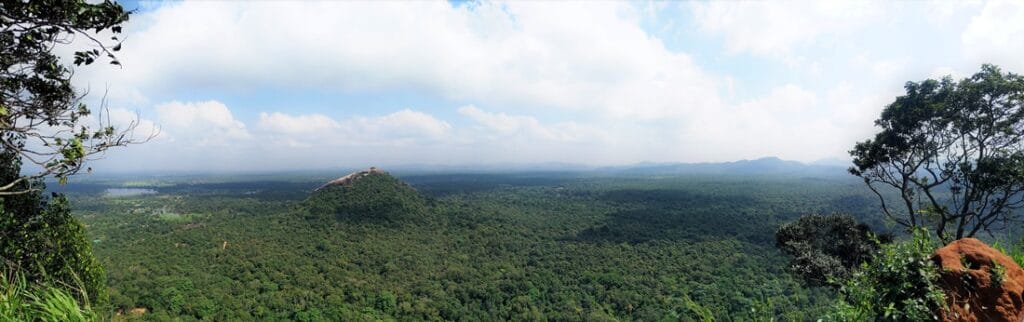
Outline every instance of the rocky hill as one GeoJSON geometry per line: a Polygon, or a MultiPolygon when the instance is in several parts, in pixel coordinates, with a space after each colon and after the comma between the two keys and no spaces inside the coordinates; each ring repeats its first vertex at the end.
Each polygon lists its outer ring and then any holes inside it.
{"type": "Polygon", "coordinates": [[[355,172],[331,181],[316,189],[304,203],[303,208],[305,217],[313,219],[364,220],[392,222],[396,222],[418,217],[427,212],[427,201],[414,188],[382,170],[375,168],[370,168],[365,170],[355,172]]]}
{"type": "Polygon", "coordinates": [[[361,178],[365,177],[372,174],[388,174],[385,172],[375,167],[371,167],[364,170],[357,171],[344,176],[338,178],[328,182],[314,190],[314,192],[333,186],[341,186],[350,184],[361,178]]]}

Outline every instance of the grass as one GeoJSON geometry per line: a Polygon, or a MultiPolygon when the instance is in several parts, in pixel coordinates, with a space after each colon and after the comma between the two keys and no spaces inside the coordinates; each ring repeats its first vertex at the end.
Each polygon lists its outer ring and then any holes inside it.
{"type": "Polygon", "coordinates": [[[992,247],[1000,251],[1013,259],[1016,263],[1022,267],[1024,267],[1024,239],[1020,239],[1015,243],[1008,243],[1009,247],[1005,247],[998,241],[992,244],[992,247]]]}
{"type": "Polygon", "coordinates": [[[46,285],[29,282],[24,276],[15,271],[0,271],[0,321],[33,321],[56,322],[60,321],[79,322],[99,321],[98,317],[88,305],[80,305],[72,294],[66,289],[50,285],[46,285]]]}

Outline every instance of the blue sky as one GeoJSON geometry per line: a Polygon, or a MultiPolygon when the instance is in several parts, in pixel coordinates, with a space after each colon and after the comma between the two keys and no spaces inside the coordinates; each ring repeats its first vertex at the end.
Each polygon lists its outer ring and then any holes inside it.
{"type": "Polygon", "coordinates": [[[139,10],[127,24],[120,69],[93,65],[77,71],[75,82],[80,88],[107,89],[107,102],[116,123],[141,118],[140,132],[159,131],[161,135],[148,143],[111,152],[95,164],[99,171],[160,171],[283,170],[423,164],[464,165],[564,162],[591,165],[614,165],[641,162],[688,162],[725,161],[773,156],[802,161],[844,157],[847,150],[873,133],[872,120],[902,89],[902,83],[951,74],[956,78],[972,74],[984,63],[995,63],[1012,72],[1024,72],[1024,3],[1018,1],[990,2],[471,2],[243,2],[188,1],[123,3],[139,10]]]}

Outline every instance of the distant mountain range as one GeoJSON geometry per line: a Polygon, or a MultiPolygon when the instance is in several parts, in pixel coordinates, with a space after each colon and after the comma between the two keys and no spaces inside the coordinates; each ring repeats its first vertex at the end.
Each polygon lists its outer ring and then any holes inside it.
{"type": "Polygon", "coordinates": [[[765,157],[759,159],[712,163],[670,163],[660,164],[644,163],[626,166],[597,168],[596,171],[629,174],[653,175],[662,174],[732,174],[793,175],[814,176],[847,175],[847,164],[840,160],[825,160],[808,163],[786,160],[775,157],[765,157]]]}
{"type": "MultiPolygon", "coordinates": [[[[766,157],[757,159],[726,162],[677,163],[666,163],[644,162],[634,164],[615,166],[591,166],[578,164],[553,162],[446,165],[426,164],[383,165],[387,170],[400,175],[439,174],[478,174],[549,173],[559,172],[563,173],[617,175],[663,175],[686,174],[718,174],[812,176],[849,176],[846,170],[851,164],[849,160],[833,159],[825,159],[807,163],[781,159],[777,157],[766,157]]],[[[232,178],[236,177],[278,179],[284,176],[291,179],[300,178],[315,178],[334,177],[341,173],[347,173],[379,164],[361,164],[343,168],[279,171],[244,171],[229,173],[204,173],[176,172],[127,173],[109,172],[74,178],[80,182],[90,182],[147,178],[167,179],[172,178],[191,178],[195,180],[206,180],[210,177],[219,177],[232,178]]]]}
{"type": "Polygon", "coordinates": [[[757,159],[726,162],[677,163],[665,163],[643,162],[629,165],[596,167],[569,163],[502,164],[474,165],[408,165],[387,167],[391,170],[402,173],[510,173],[533,172],[563,172],[638,175],[706,174],[746,174],[821,176],[844,176],[849,174],[845,170],[851,165],[849,161],[838,159],[824,159],[808,163],[781,159],[777,157],[765,157],[757,159]]]}

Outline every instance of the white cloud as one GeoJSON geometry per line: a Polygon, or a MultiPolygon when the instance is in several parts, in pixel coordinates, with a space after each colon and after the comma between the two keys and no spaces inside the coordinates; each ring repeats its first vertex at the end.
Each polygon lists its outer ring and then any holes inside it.
{"type": "Polygon", "coordinates": [[[739,113],[746,114],[760,114],[764,115],[782,113],[800,113],[813,108],[813,106],[816,102],[816,96],[814,93],[802,88],[795,84],[787,84],[780,87],[773,88],[768,96],[740,104],[737,108],[739,113]]]}
{"type": "Polygon", "coordinates": [[[682,130],[683,140],[694,146],[729,147],[729,149],[708,149],[702,158],[720,161],[750,158],[755,158],[759,156],[784,154],[792,158],[805,158],[800,149],[807,146],[806,141],[820,138],[820,134],[800,132],[809,130],[808,125],[817,125],[816,117],[809,114],[821,100],[813,93],[791,83],[774,89],[766,96],[746,101],[729,108],[728,113],[711,113],[699,116],[696,122],[703,125],[682,130]],[[724,156],[722,150],[730,151],[724,156]],[[801,155],[793,155],[794,151],[801,155]]]}
{"type": "Polygon", "coordinates": [[[985,1],[981,0],[964,0],[962,1],[938,1],[928,2],[923,14],[933,23],[948,23],[949,20],[958,13],[970,10],[973,10],[980,6],[985,1]]]}
{"type": "Polygon", "coordinates": [[[941,79],[948,76],[957,79],[964,77],[957,70],[951,67],[945,66],[937,67],[933,69],[929,73],[928,77],[932,79],[941,79]]]}
{"type": "Polygon", "coordinates": [[[978,62],[993,63],[1017,72],[1024,71],[1024,43],[1024,2],[1018,1],[992,1],[985,4],[980,13],[971,19],[970,23],[961,35],[962,47],[968,57],[978,62]]]}
{"type": "Polygon", "coordinates": [[[260,113],[258,127],[269,132],[292,135],[297,134],[308,134],[328,131],[336,129],[340,126],[337,122],[330,118],[321,114],[311,114],[294,116],[278,112],[269,113],[260,113]]]}
{"type": "Polygon", "coordinates": [[[227,147],[237,148],[235,160],[262,162],[338,162],[356,160],[389,160],[396,163],[538,162],[624,163],[642,161],[723,161],[772,155],[801,160],[843,156],[853,143],[870,135],[879,110],[901,92],[902,82],[950,72],[964,76],[988,60],[1020,73],[1024,48],[1021,3],[993,2],[980,5],[868,2],[706,2],[685,4],[702,33],[691,36],[688,22],[661,11],[680,7],[664,3],[638,5],[618,2],[491,2],[455,7],[446,2],[195,2],[171,2],[132,17],[121,58],[124,68],[83,68],[80,73],[94,89],[109,84],[113,98],[130,107],[200,95],[231,103],[232,111],[218,101],[163,104],[155,108],[169,147],[206,147],[207,155],[222,154],[227,147]],[[259,109],[265,102],[245,103],[270,96],[290,104],[288,95],[310,94],[342,99],[336,107],[300,106],[304,112],[259,109]],[[374,97],[388,97],[365,107],[349,108],[374,97]],[[678,48],[694,48],[693,56],[678,48]]]}
{"type": "Polygon", "coordinates": [[[693,126],[679,128],[676,133],[677,147],[688,150],[686,157],[692,160],[721,161],[756,158],[770,155],[803,161],[811,161],[822,158],[844,156],[854,143],[868,138],[874,130],[872,123],[891,96],[891,92],[879,93],[864,93],[857,91],[849,84],[840,84],[820,94],[795,84],[786,84],[772,89],[769,94],[734,105],[719,113],[711,113],[693,116],[693,126]]]}
{"type": "MultiPolygon", "coordinates": [[[[265,138],[289,146],[406,146],[429,143],[448,148],[465,148],[499,140],[519,155],[550,159],[571,146],[582,156],[598,150],[617,162],[638,161],[642,158],[687,157],[665,148],[696,139],[743,141],[791,127],[785,114],[809,105],[808,93],[794,86],[784,86],[756,106],[731,106],[723,102],[721,89],[729,86],[730,80],[705,73],[688,54],[667,49],[661,40],[646,33],[638,23],[646,13],[624,3],[534,2],[484,3],[471,10],[464,6],[455,8],[444,2],[384,3],[343,2],[293,3],[285,2],[182,2],[169,4],[134,18],[122,57],[125,69],[106,76],[140,88],[142,92],[176,92],[200,86],[211,91],[240,91],[253,88],[298,89],[369,93],[424,92],[452,101],[474,102],[488,107],[489,112],[469,105],[457,111],[474,122],[473,128],[457,128],[426,113],[406,110],[384,115],[336,119],[320,114],[295,115],[282,111],[260,113],[255,127],[265,138]],[[589,121],[544,122],[529,115],[548,108],[586,116],[589,121]],[[751,113],[760,117],[721,122],[736,113],[751,113]],[[653,141],[664,141],[664,146],[653,146],[653,141]]],[[[801,42],[814,33],[782,38],[782,42],[801,42]]],[[[840,9],[820,4],[816,10],[831,14],[840,9]]],[[[738,149],[724,145],[713,150],[738,149]]],[[[780,153],[759,149],[768,155],[780,153]]]]}
{"type": "MultiPolygon", "coordinates": [[[[135,141],[141,141],[149,139],[162,139],[160,126],[151,120],[142,117],[141,113],[122,108],[112,108],[96,116],[108,119],[102,122],[113,126],[118,130],[128,130],[128,127],[134,124],[135,128],[130,134],[130,140],[135,141]]],[[[94,124],[100,124],[97,119],[94,124]]]]}
{"type": "Polygon", "coordinates": [[[138,87],[141,92],[174,92],[198,86],[213,90],[238,90],[263,87],[361,91],[427,91],[449,99],[486,102],[496,108],[523,107],[593,110],[610,116],[652,119],[717,105],[718,80],[703,72],[686,54],[667,50],[660,40],[647,34],[637,23],[642,13],[628,3],[534,2],[488,3],[472,6],[453,7],[445,2],[196,2],[174,2],[132,18],[121,59],[124,70],[97,69],[87,71],[87,78],[115,86],[138,87]]]}
{"type": "Polygon", "coordinates": [[[321,114],[292,115],[279,112],[261,113],[257,127],[265,132],[271,138],[290,146],[301,147],[405,145],[416,143],[427,143],[445,138],[452,128],[450,124],[425,113],[405,109],[381,116],[369,117],[360,116],[338,121],[321,114]]]}
{"type": "MultiPolygon", "coordinates": [[[[289,169],[311,167],[363,166],[368,162],[409,163],[410,158],[437,159],[437,144],[450,144],[455,141],[450,124],[425,113],[406,109],[378,116],[359,116],[337,120],[322,114],[295,115],[282,112],[261,112],[252,130],[244,123],[236,119],[228,106],[217,101],[189,102],[174,101],[155,106],[157,117],[154,122],[143,118],[136,132],[147,134],[149,129],[163,128],[158,138],[140,146],[116,149],[112,152],[116,157],[101,160],[98,165],[110,167],[111,161],[124,160],[113,164],[121,164],[120,169],[196,170],[213,171],[259,169],[289,169]]],[[[123,109],[111,109],[111,123],[123,125],[137,117],[134,113],[123,109]]]]}
{"type": "Polygon", "coordinates": [[[900,75],[904,72],[908,62],[904,60],[881,60],[873,63],[871,69],[875,76],[880,79],[893,79],[900,75]]]}
{"type": "Polygon", "coordinates": [[[356,117],[343,123],[348,132],[360,136],[374,138],[397,139],[405,141],[410,140],[416,141],[421,140],[438,139],[447,135],[451,127],[448,123],[424,113],[407,109],[377,117],[356,117]]]}
{"type": "Polygon", "coordinates": [[[783,57],[793,54],[797,46],[820,40],[822,36],[834,36],[851,31],[878,17],[881,12],[877,4],[868,2],[811,1],[753,2],[727,1],[693,3],[691,7],[698,25],[706,32],[723,35],[727,49],[734,53],[746,52],[777,57],[783,57]]]}
{"type": "Polygon", "coordinates": [[[165,134],[172,140],[182,140],[193,141],[200,146],[211,145],[215,146],[233,144],[240,140],[250,139],[250,134],[243,123],[235,119],[230,110],[222,103],[215,101],[191,102],[185,103],[177,101],[173,101],[155,106],[160,124],[165,130],[165,134]]]}
{"type": "Polygon", "coordinates": [[[588,139],[595,139],[599,134],[595,130],[574,122],[565,122],[554,124],[544,125],[534,117],[517,115],[510,115],[503,113],[493,113],[484,111],[474,106],[470,105],[459,108],[458,112],[474,121],[484,129],[484,135],[493,136],[494,139],[520,136],[547,141],[573,142],[588,139]]]}

